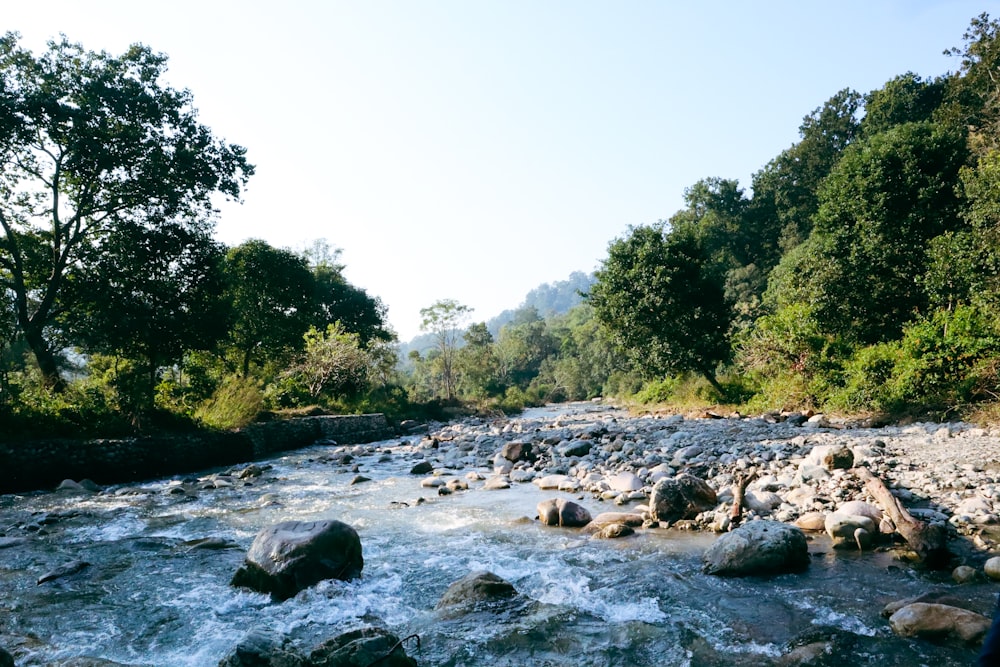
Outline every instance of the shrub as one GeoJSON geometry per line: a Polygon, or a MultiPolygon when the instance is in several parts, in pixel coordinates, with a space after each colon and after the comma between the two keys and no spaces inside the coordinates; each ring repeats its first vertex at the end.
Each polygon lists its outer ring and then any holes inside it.
{"type": "Polygon", "coordinates": [[[210,399],[200,406],[195,413],[196,420],[207,427],[223,430],[228,430],[242,427],[254,421],[263,408],[264,404],[263,393],[256,379],[234,376],[225,379],[210,399]]]}

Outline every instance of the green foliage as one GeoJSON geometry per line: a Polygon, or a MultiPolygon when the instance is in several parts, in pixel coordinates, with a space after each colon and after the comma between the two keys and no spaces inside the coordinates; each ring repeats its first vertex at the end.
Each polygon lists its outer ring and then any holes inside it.
{"type": "Polygon", "coordinates": [[[207,427],[220,430],[227,430],[240,428],[254,421],[264,408],[264,396],[258,381],[252,378],[234,375],[226,378],[214,393],[211,398],[197,409],[194,416],[197,421],[207,427]]]}
{"type": "Polygon", "coordinates": [[[596,318],[608,331],[615,345],[628,356],[637,369],[650,376],[689,371],[699,372],[714,384],[716,366],[730,356],[727,332],[730,322],[730,310],[724,298],[722,286],[713,276],[698,238],[687,227],[668,233],[662,224],[632,228],[626,237],[611,243],[608,257],[596,273],[597,282],[591,289],[589,300],[596,318]]]}
{"type": "Polygon", "coordinates": [[[452,299],[443,299],[426,308],[421,309],[421,331],[432,333],[435,339],[437,355],[429,360],[435,368],[435,373],[439,383],[439,395],[449,401],[455,398],[455,391],[458,380],[455,365],[456,356],[461,338],[461,329],[471,312],[470,308],[452,299]]]}
{"type": "Polygon", "coordinates": [[[644,383],[641,390],[634,395],[633,399],[642,404],[648,404],[667,403],[674,397],[681,384],[681,379],[678,377],[666,377],[644,383]]]}

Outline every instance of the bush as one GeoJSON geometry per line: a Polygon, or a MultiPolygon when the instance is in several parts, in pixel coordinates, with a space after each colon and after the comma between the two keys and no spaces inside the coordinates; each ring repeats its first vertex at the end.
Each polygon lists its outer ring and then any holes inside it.
{"type": "Polygon", "coordinates": [[[195,420],[208,427],[223,430],[229,430],[242,427],[254,421],[263,409],[264,405],[263,393],[256,379],[232,376],[223,381],[212,397],[198,408],[195,413],[195,420]]]}
{"type": "Polygon", "coordinates": [[[642,387],[633,397],[634,400],[642,404],[650,404],[665,403],[673,399],[681,383],[679,377],[667,377],[662,379],[648,381],[642,387]]]}

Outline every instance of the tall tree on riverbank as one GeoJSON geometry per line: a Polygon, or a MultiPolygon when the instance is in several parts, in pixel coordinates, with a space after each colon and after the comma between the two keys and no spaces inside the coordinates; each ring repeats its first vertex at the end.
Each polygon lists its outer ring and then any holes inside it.
{"type": "Polygon", "coordinates": [[[101,243],[102,235],[124,223],[156,226],[171,221],[176,224],[213,218],[212,198],[217,192],[236,200],[253,170],[242,147],[218,140],[207,127],[199,124],[190,93],[161,84],[167,58],[137,44],[120,56],[88,51],[64,38],[49,43],[47,50],[38,57],[18,45],[18,35],[9,32],[0,39],[0,286],[13,295],[15,319],[49,386],[62,387],[53,329],[59,312],[73,306],[64,298],[66,281],[81,261],[80,251],[89,243],[101,243]]]}
{"type": "Polygon", "coordinates": [[[437,354],[433,361],[436,365],[443,397],[450,401],[454,399],[457,380],[455,362],[463,327],[471,312],[471,308],[453,299],[443,299],[420,311],[422,319],[420,330],[434,335],[437,354]]]}

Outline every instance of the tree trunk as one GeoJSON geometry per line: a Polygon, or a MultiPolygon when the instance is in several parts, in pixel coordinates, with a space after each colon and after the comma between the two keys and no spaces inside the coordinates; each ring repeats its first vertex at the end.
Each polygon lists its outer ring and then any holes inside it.
{"type": "Polygon", "coordinates": [[[858,477],[865,481],[865,487],[895,525],[897,531],[905,540],[916,555],[920,563],[933,567],[946,565],[950,555],[946,547],[947,531],[943,525],[926,523],[917,519],[910,514],[879,478],[872,474],[867,468],[860,467],[854,469],[858,477]]]}
{"type": "Polygon", "coordinates": [[[702,370],[701,372],[703,376],[718,393],[720,397],[724,400],[726,395],[725,391],[716,378],[713,372],[709,370],[702,370]]]}
{"type": "Polygon", "coordinates": [[[35,327],[24,327],[25,341],[26,341],[38,364],[45,386],[53,391],[60,392],[64,391],[67,385],[60,373],[56,357],[49,348],[40,330],[35,327]]]}
{"type": "Polygon", "coordinates": [[[747,474],[738,476],[733,489],[733,504],[730,516],[730,529],[738,527],[742,519],[742,509],[745,499],[746,488],[757,476],[757,470],[751,469],[747,474]]]}

